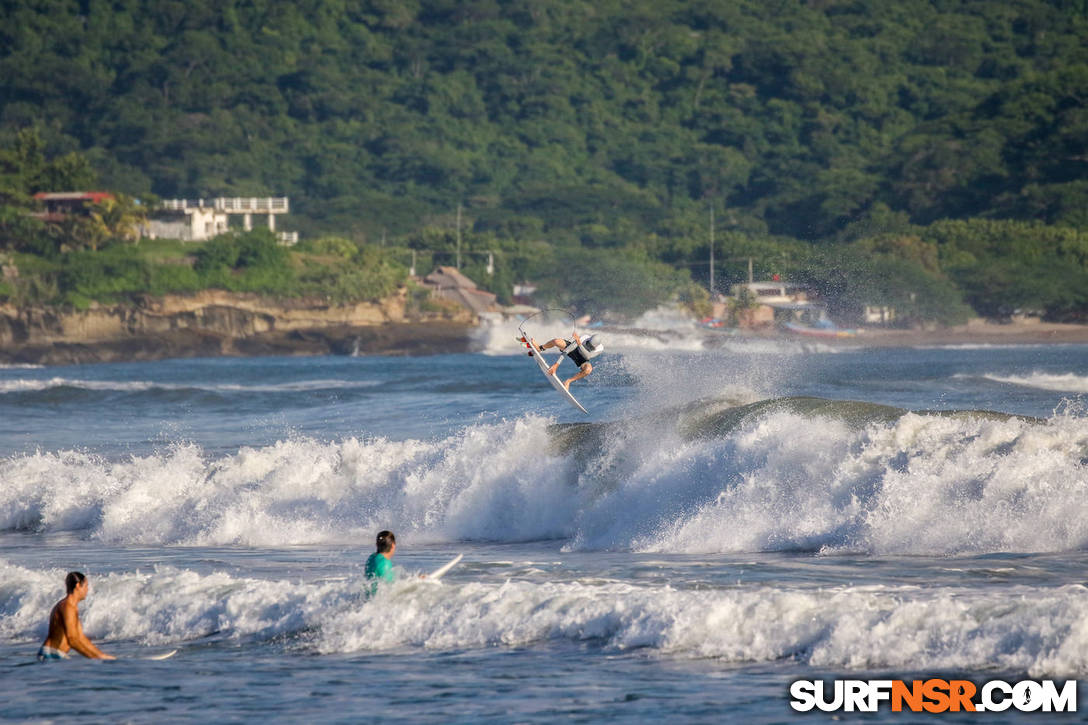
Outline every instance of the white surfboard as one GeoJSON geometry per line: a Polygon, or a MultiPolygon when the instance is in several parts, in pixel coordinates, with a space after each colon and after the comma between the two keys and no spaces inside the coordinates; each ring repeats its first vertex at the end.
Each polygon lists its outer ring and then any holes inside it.
{"type": "Polygon", "coordinates": [[[440,579],[445,574],[463,558],[463,554],[458,554],[455,558],[450,561],[427,576],[427,580],[434,581],[440,579]]]}
{"type": "Polygon", "coordinates": [[[157,661],[160,660],[164,660],[169,658],[176,654],[178,650],[174,649],[169,651],[154,655],[142,657],[141,659],[157,661]]]}
{"type": "Polygon", "coordinates": [[[555,375],[548,372],[549,365],[544,361],[541,351],[532,341],[527,335],[524,342],[533,352],[532,358],[535,359],[541,371],[553,386],[569,402],[584,413],[588,414],[588,412],[569,391],[563,384],[563,382],[555,375]]]}

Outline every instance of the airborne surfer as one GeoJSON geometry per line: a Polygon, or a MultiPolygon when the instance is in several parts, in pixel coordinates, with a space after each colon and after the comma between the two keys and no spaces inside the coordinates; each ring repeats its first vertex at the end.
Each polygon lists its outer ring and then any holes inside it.
{"type": "MultiPolygon", "coordinates": [[[[577,380],[585,378],[592,373],[593,367],[589,360],[598,356],[604,349],[603,343],[596,334],[590,334],[584,339],[580,338],[577,332],[572,332],[572,339],[556,338],[545,342],[537,347],[542,351],[554,347],[559,349],[578,367],[579,372],[562,383],[568,391],[571,383],[577,380]]],[[[561,356],[548,370],[549,375],[555,375],[556,371],[562,360],[561,356]]]]}
{"type": "Polygon", "coordinates": [[[604,348],[599,336],[587,335],[584,339],[572,331],[570,338],[560,337],[545,340],[543,344],[538,346],[535,337],[531,337],[525,328],[531,324],[538,334],[554,335],[559,324],[572,330],[575,320],[568,312],[557,310],[543,310],[535,313],[524,320],[518,328],[519,337],[515,338],[529,349],[528,354],[534,361],[551,385],[572,405],[584,413],[588,414],[587,410],[570,392],[571,383],[587,376],[594,370],[589,360],[599,355],[604,348]],[[569,357],[578,369],[577,373],[565,381],[558,379],[556,372],[564,356],[569,357]],[[542,350],[557,347],[562,353],[550,367],[544,357],[542,350]],[[546,312],[561,312],[566,322],[547,318],[546,312]],[[550,328],[546,334],[542,328],[550,328]]]}

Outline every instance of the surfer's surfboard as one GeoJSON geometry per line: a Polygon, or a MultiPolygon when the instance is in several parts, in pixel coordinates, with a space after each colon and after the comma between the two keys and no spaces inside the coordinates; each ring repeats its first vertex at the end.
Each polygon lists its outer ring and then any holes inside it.
{"type": "Polygon", "coordinates": [[[527,335],[523,341],[533,352],[532,358],[535,359],[541,371],[557,391],[575,407],[588,415],[588,412],[569,391],[557,376],[548,372],[549,365],[544,361],[543,356],[540,350],[527,335]]]}
{"type": "Polygon", "coordinates": [[[434,581],[440,579],[445,574],[463,558],[463,554],[458,554],[455,558],[450,561],[427,576],[427,580],[434,581]]]}
{"type": "Polygon", "coordinates": [[[178,650],[174,649],[169,651],[154,655],[142,657],[141,659],[157,661],[160,660],[164,660],[169,658],[176,654],[178,650]]]}

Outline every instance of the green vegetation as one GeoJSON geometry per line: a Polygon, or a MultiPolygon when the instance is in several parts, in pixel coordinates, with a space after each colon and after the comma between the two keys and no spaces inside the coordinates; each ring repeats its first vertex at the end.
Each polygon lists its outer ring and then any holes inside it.
{"type": "Polygon", "coordinates": [[[350,259],[310,252],[311,247],[321,248],[325,241],[320,239],[291,251],[280,245],[268,230],[225,234],[203,245],[163,240],[147,240],[132,246],[113,244],[102,249],[71,251],[51,257],[23,252],[10,255],[19,272],[19,277],[0,288],[0,300],[10,300],[17,304],[68,305],[84,310],[92,301],[107,303],[127,302],[144,295],[193,292],[211,288],[257,293],[278,297],[314,297],[335,303],[376,300],[392,294],[404,281],[406,270],[376,249],[352,246],[350,259]]]}
{"type": "Polygon", "coordinates": [[[1063,320],[1088,320],[1088,4],[1082,0],[903,0],[891,4],[848,0],[413,0],[111,3],[43,0],[0,5],[0,248],[16,253],[21,279],[0,286],[0,297],[72,303],[211,286],[286,295],[318,294],[344,301],[369,297],[399,281],[415,249],[418,272],[454,261],[460,203],[463,270],[507,302],[514,281],[537,280],[561,302],[629,314],[672,294],[700,304],[690,284],[708,282],[708,213],[717,212],[718,287],[746,278],[748,256],[760,278],[775,272],[819,286],[836,312],[849,319],[867,304],[896,306],[902,320],[955,322],[971,312],[1001,316],[1019,308],[1063,320]],[[126,225],[150,198],[290,195],[289,225],[316,242],[292,252],[272,251],[245,234],[209,245],[192,264],[160,261],[124,241],[126,225]],[[26,216],[35,191],[85,189],[95,184],[130,197],[65,230],[26,216]]]}

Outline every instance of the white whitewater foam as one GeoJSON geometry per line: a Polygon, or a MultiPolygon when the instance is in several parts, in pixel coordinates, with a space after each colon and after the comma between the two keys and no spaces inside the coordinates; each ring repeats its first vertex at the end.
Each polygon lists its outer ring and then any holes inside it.
{"type": "Polygon", "coordinates": [[[455,540],[462,538],[521,540],[562,536],[574,513],[575,502],[567,495],[565,462],[550,464],[545,454],[550,444],[545,419],[531,418],[508,424],[470,427],[457,436],[436,442],[347,439],[338,443],[322,443],[307,439],[285,441],[263,448],[244,448],[235,455],[208,461],[199,447],[181,444],[159,454],[114,463],[83,452],[42,453],[0,460],[0,530],[79,531],[106,542],[139,543],[282,545],[359,540],[395,521],[399,530],[419,532],[422,539],[455,540]]]}
{"type": "Polygon", "coordinates": [[[47,379],[26,379],[4,380],[0,381],[0,394],[6,393],[35,392],[49,390],[64,387],[78,388],[90,390],[123,391],[142,391],[151,389],[156,386],[151,382],[131,381],[92,381],[55,377],[47,379]]]}
{"type": "Polygon", "coordinates": [[[486,355],[493,356],[526,354],[524,346],[515,340],[520,334],[518,327],[522,320],[512,318],[491,317],[493,318],[482,318],[480,324],[472,331],[473,348],[486,355]]]}
{"type": "MultiPolygon", "coordinates": [[[[435,650],[525,646],[552,641],[591,642],[607,650],[645,649],[677,657],[713,658],[735,663],[794,661],[825,669],[1004,670],[1027,672],[1031,677],[1088,675],[1088,589],[1078,585],[1055,588],[1018,586],[999,592],[901,586],[846,586],[831,588],[735,587],[693,591],[661,586],[589,581],[559,583],[521,581],[460,583],[448,580],[444,586],[429,586],[404,577],[368,602],[361,595],[359,581],[311,583],[236,577],[225,573],[202,574],[162,566],[153,572],[124,572],[92,577],[92,593],[82,606],[83,628],[94,641],[131,640],[150,645],[178,645],[212,636],[229,639],[285,640],[301,651],[332,653],[425,648],[435,650]]],[[[45,634],[45,613],[62,594],[63,570],[33,571],[0,560],[0,644],[25,645],[29,654],[45,634]]]]}
{"type": "Polygon", "coordinates": [[[508,582],[501,584],[468,583],[459,586],[382,592],[380,607],[356,609],[326,623],[316,644],[321,652],[384,650],[407,646],[446,649],[470,647],[523,646],[554,640],[595,641],[614,651],[645,648],[662,653],[744,663],[791,659],[822,668],[877,669],[1006,669],[1068,676],[1088,669],[1083,646],[1088,643],[1088,590],[1081,586],[1048,589],[1017,587],[997,595],[960,590],[876,586],[815,589],[752,587],[693,591],[615,583],[548,583],[508,582]]]}
{"type": "Polygon", "coordinates": [[[948,554],[1082,550],[1088,545],[1088,418],[1060,414],[1046,422],[908,414],[890,424],[851,425],[831,418],[780,411],[765,414],[730,432],[691,439],[657,419],[635,419],[565,454],[557,449],[547,419],[531,415],[512,421],[467,427],[455,436],[433,441],[346,440],[335,442],[294,439],[213,459],[193,445],[179,445],[155,455],[111,462],[84,452],[39,453],[0,460],[0,530],[74,531],[87,538],[128,544],[285,545],[354,541],[391,525],[421,541],[566,539],[568,548],[702,553],[783,550],[846,550],[876,554],[948,554]]]}
{"type": "Polygon", "coordinates": [[[167,383],[148,381],[128,381],[86,380],[55,377],[47,379],[34,379],[0,380],[0,393],[37,392],[65,387],[97,391],[130,392],[140,392],[154,390],[201,390],[215,392],[304,392],[331,389],[343,389],[371,387],[379,384],[375,381],[323,380],[313,380],[274,384],[257,384],[253,385],[233,384],[167,383]]]}
{"type": "Polygon", "coordinates": [[[776,412],[725,441],[708,444],[720,449],[711,457],[731,463],[720,471],[719,486],[709,488],[688,514],[664,523],[652,535],[634,543],[635,548],[697,552],[790,549],[843,548],[874,553],[935,554],[1011,551],[1024,552],[1078,550],[1088,546],[1088,472],[1083,455],[1088,448],[1088,419],[1057,417],[1044,425],[1016,419],[955,418],[907,414],[892,425],[871,425],[860,431],[830,420],[813,422],[795,414],[776,412]]]}
{"type": "MultiPolygon", "coordinates": [[[[119,573],[99,576],[90,571],[91,593],[81,607],[81,622],[91,640],[133,639],[148,644],[179,643],[212,635],[269,637],[301,630],[342,598],[344,585],[274,582],[234,577],[225,573],[202,574],[163,566],[152,572],[119,573]]],[[[53,604],[63,596],[64,570],[32,571],[0,561],[0,642],[37,641],[46,636],[46,616],[53,604]]]]}
{"type": "Polygon", "coordinates": [[[1025,376],[1009,375],[987,374],[983,378],[997,382],[1026,387],[1063,392],[1088,393],[1088,376],[1071,373],[1061,374],[1052,374],[1036,372],[1025,376]]]}
{"type": "Polygon", "coordinates": [[[950,343],[946,344],[912,345],[910,349],[923,350],[980,350],[1003,349],[1022,349],[1044,347],[1053,347],[1053,343],[1041,343],[1037,344],[1023,343],[950,343]]]}

